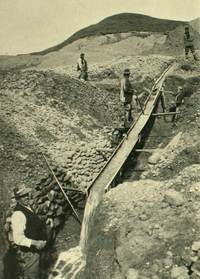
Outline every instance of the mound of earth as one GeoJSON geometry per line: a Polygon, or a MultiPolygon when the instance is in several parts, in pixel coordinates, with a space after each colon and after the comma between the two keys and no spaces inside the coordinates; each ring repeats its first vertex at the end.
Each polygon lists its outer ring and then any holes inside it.
{"type": "Polygon", "coordinates": [[[147,52],[151,50],[156,42],[159,41],[161,44],[165,42],[166,35],[158,34],[148,34],[143,37],[138,37],[128,33],[129,34],[114,34],[103,36],[97,36],[84,38],[76,41],[55,52],[50,53],[41,58],[41,62],[39,66],[40,67],[46,68],[62,66],[65,67],[72,65],[76,65],[77,60],[80,52],[84,52],[90,68],[91,63],[101,63],[105,61],[111,64],[111,60],[116,60],[120,58],[130,56],[139,55],[146,51],[147,52]]]}
{"type": "Polygon", "coordinates": [[[200,166],[197,164],[186,168],[173,179],[165,181],[143,180],[135,182],[124,183],[108,193],[99,207],[96,220],[89,244],[89,250],[87,260],[86,278],[106,278],[150,279],[157,278],[161,279],[172,278],[186,279],[199,277],[189,276],[192,274],[199,275],[198,271],[199,257],[194,258],[199,248],[195,248],[195,243],[200,241],[199,234],[200,227],[199,212],[200,208],[199,203],[199,172],[200,166]],[[179,191],[176,187],[181,184],[182,186],[179,191]]]}
{"type": "MultiPolygon", "coordinates": [[[[2,155],[5,159],[3,168],[7,167],[5,162],[11,165],[12,172],[6,171],[10,185],[18,184],[18,175],[20,175],[22,181],[31,184],[30,176],[35,178],[36,173],[40,173],[39,169],[42,162],[37,166],[38,160],[41,161],[40,157],[36,160],[36,157],[42,152],[46,153],[54,163],[67,167],[71,162],[74,156],[78,158],[79,153],[85,153],[88,157],[93,156],[97,149],[105,149],[109,152],[109,135],[107,131],[111,130],[115,123],[118,123],[119,108],[118,96],[109,94],[107,91],[100,90],[89,84],[81,82],[72,78],[59,75],[52,72],[24,71],[2,73],[0,91],[1,89],[1,149],[2,155]],[[13,173],[17,166],[22,170],[15,175],[13,173]],[[16,163],[14,170],[12,163],[16,163]],[[23,169],[25,164],[27,170],[23,169]],[[27,175],[29,182],[25,178],[27,175]],[[26,173],[25,176],[20,173],[26,173]]],[[[100,156],[103,164],[102,154],[100,156]]]]}

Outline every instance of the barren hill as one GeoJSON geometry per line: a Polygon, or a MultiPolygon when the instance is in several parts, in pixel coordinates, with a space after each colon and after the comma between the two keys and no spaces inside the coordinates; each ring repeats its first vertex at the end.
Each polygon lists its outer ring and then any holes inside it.
{"type": "Polygon", "coordinates": [[[133,31],[140,32],[164,32],[172,30],[178,26],[185,24],[186,22],[172,20],[162,19],[151,17],[146,15],[131,13],[122,13],[108,17],[96,24],[92,25],[80,30],[74,34],[62,43],[50,48],[40,52],[34,53],[37,54],[44,55],[51,52],[59,50],[73,42],[83,38],[87,38],[87,37],[104,35],[111,34],[122,33],[135,32],[133,31]]]}
{"type": "MultiPolygon", "coordinates": [[[[138,14],[123,13],[109,17],[96,24],[83,29],[77,32],[62,43],[49,49],[37,53],[26,55],[19,55],[12,57],[0,57],[0,69],[17,68],[24,68],[37,67],[45,69],[55,69],[58,67],[64,68],[67,73],[72,72],[76,73],[75,65],[80,52],[85,52],[89,65],[89,71],[95,64],[102,63],[112,64],[115,61],[128,56],[138,56],[156,54],[156,55],[179,56],[184,55],[183,36],[185,22],[160,19],[138,14]]],[[[198,18],[190,23],[194,27],[195,39],[195,48],[200,49],[200,35],[198,32],[198,18]]]]}

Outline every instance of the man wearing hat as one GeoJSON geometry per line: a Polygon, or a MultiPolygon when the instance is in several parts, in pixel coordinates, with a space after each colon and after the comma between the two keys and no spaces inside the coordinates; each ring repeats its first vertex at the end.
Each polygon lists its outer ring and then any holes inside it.
{"type": "Polygon", "coordinates": [[[85,61],[85,57],[84,53],[81,53],[77,63],[77,70],[80,74],[79,75],[79,79],[86,81],[88,80],[88,67],[86,59],[85,61]]]}
{"type": "Polygon", "coordinates": [[[132,103],[134,102],[137,106],[139,105],[141,110],[140,97],[141,99],[145,92],[143,92],[139,95],[134,94],[134,89],[133,89],[129,79],[130,75],[130,70],[125,68],[121,82],[120,99],[124,106],[124,126],[125,128],[129,128],[133,120],[132,115],[132,103]]]}
{"type": "Polygon", "coordinates": [[[123,75],[121,82],[120,99],[124,106],[124,124],[125,128],[127,128],[129,127],[132,120],[132,113],[131,115],[132,109],[132,104],[133,94],[134,92],[131,84],[129,79],[130,75],[130,71],[129,69],[125,69],[123,75]]]}
{"type": "Polygon", "coordinates": [[[197,55],[196,55],[194,47],[194,35],[190,32],[189,27],[190,26],[186,26],[185,29],[184,38],[185,54],[187,60],[188,58],[189,51],[191,51],[193,55],[194,59],[194,60],[198,61],[197,55]]]}
{"type": "Polygon", "coordinates": [[[46,226],[32,210],[29,205],[29,194],[32,190],[30,188],[26,188],[24,185],[20,185],[19,187],[14,190],[14,197],[16,201],[16,205],[13,211],[11,218],[12,243],[11,246],[12,250],[15,250],[16,260],[17,262],[16,279],[20,278],[27,279],[37,279],[41,278],[40,267],[40,258],[41,250],[45,247],[47,238],[46,231],[46,226]]]}

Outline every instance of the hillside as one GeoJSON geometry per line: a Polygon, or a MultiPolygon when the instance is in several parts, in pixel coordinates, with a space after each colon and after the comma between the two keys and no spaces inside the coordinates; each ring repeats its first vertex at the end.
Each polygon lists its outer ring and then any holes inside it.
{"type": "MultiPolygon", "coordinates": [[[[162,59],[156,59],[152,57],[138,62],[131,60],[122,61],[113,68],[115,75],[114,84],[115,90],[108,91],[97,87],[89,83],[82,82],[67,75],[57,74],[52,71],[26,70],[12,70],[0,72],[0,93],[1,97],[0,122],[1,133],[0,138],[0,151],[1,159],[0,163],[1,185],[0,194],[2,198],[0,205],[0,250],[5,252],[7,244],[5,237],[4,224],[6,211],[10,205],[10,198],[12,190],[18,183],[23,183],[34,189],[35,185],[42,184],[42,189],[47,185],[49,172],[41,152],[46,155],[51,165],[62,171],[62,176],[67,176],[70,181],[64,182],[69,186],[83,190],[88,187],[112,153],[111,137],[112,129],[120,124],[120,118],[123,114],[122,107],[119,101],[118,75],[124,62],[134,66],[135,72],[137,73],[138,87],[142,88],[143,84],[151,89],[153,80],[167,65],[170,61],[162,59]]],[[[76,228],[77,223],[72,217],[73,223],[67,223],[62,235],[57,238],[56,249],[66,248],[66,235],[70,236],[70,228],[73,232],[69,245],[75,246],[73,241],[80,235],[80,227],[76,228]]],[[[4,253],[0,257],[0,279],[2,274],[2,261],[4,253]]],[[[96,77],[102,76],[103,67],[97,72],[96,77]]]]}
{"type": "Polygon", "coordinates": [[[73,42],[80,39],[93,36],[97,36],[109,34],[123,33],[132,32],[164,32],[172,30],[178,26],[187,23],[185,22],[171,20],[161,19],[139,14],[131,13],[123,13],[108,17],[96,24],[87,27],[82,29],[75,33],[70,37],[62,43],[50,48],[40,52],[34,53],[32,54],[37,54],[44,55],[51,52],[59,50],[73,42]]]}
{"type": "MultiPolygon", "coordinates": [[[[93,75],[93,70],[103,63],[106,68],[110,65],[128,56],[128,57],[149,55],[180,56],[184,55],[183,37],[185,22],[167,20],[154,18],[147,16],[136,14],[123,13],[109,17],[96,24],[83,29],[79,31],[62,43],[49,49],[36,53],[27,55],[7,56],[0,56],[0,70],[8,70],[14,68],[35,68],[56,70],[61,69],[63,73],[67,73],[75,77],[77,76],[76,69],[76,62],[80,52],[84,52],[89,65],[89,76],[93,75]]],[[[200,34],[198,33],[199,19],[190,22],[194,30],[195,40],[195,48],[200,49],[200,34]]]]}

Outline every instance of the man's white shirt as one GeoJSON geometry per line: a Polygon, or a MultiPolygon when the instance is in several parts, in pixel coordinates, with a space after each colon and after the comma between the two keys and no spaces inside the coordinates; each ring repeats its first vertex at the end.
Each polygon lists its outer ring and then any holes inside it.
{"type": "Polygon", "coordinates": [[[26,228],[26,218],[24,214],[20,211],[16,211],[12,214],[11,219],[11,223],[13,238],[13,240],[16,245],[29,247],[30,248],[32,241],[32,240],[26,237],[24,233],[24,232],[26,228]]]}

